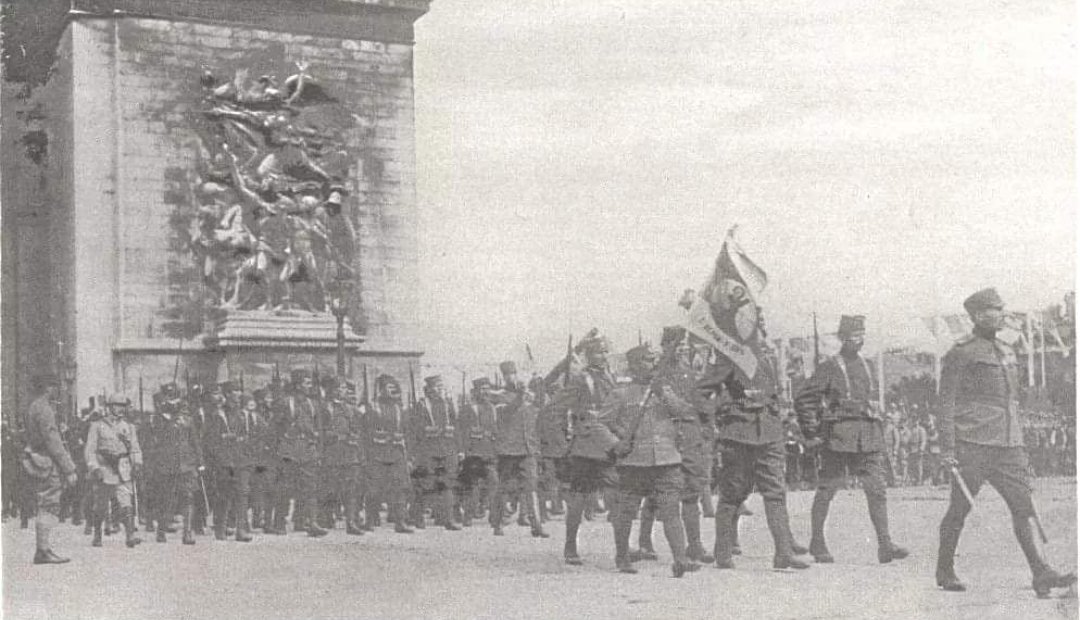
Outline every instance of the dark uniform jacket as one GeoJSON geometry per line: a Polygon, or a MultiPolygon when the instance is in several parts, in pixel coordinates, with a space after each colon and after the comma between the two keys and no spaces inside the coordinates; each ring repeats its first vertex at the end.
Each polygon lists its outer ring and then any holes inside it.
{"type": "Polygon", "coordinates": [[[610,374],[600,369],[588,367],[583,370],[572,373],[567,384],[555,397],[553,406],[556,413],[570,411],[572,437],[568,455],[597,460],[609,460],[611,449],[619,440],[598,417],[603,403],[614,388],[614,382],[610,374]]]}
{"type": "Polygon", "coordinates": [[[500,456],[511,456],[540,455],[540,440],[537,428],[537,421],[539,410],[534,403],[525,402],[524,395],[520,392],[512,393],[513,397],[507,404],[498,410],[497,422],[496,453],[500,456]]]}
{"type": "Polygon", "coordinates": [[[542,457],[547,458],[561,458],[568,455],[570,442],[570,418],[566,409],[556,408],[550,400],[540,411],[538,422],[538,431],[540,436],[542,457]]]}
{"type": "Polygon", "coordinates": [[[940,440],[943,451],[952,452],[957,440],[985,445],[1015,447],[1023,445],[1017,403],[1018,383],[1016,357],[1006,343],[999,339],[990,340],[973,334],[958,342],[943,359],[939,395],[940,421],[940,440]]]}
{"type": "Polygon", "coordinates": [[[461,443],[461,452],[467,456],[472,456],[484,458],[492,458],[496,455],[495,446],[497,427],[495,406],[490,401],[464,404],[458,416],[457,432],[461,443]]]}
{"type": "Polygon", "coordinates": [[[261,404],[255,415],[250,448],[255,456],[255,465],[265,467],[270,466],[278,460],[277,452],[279,439],[278,429],[273,422],[274,413],[261,404]]]}
{"type": "Polygon", "coordinates": [[[882,420],[875,408],[877,388],[873,370],[869,362],[860,355],[850,359],[837,354],[823,362],[796,395],[794,405],[804,433],[808,438],[819,437],[824,440],[828,449],[839,452],[852,452],[863,453],[885,451],[885,443],[882,420]]]}
{"type": "Polygon", "coordinates": [[[365,424],[365,436],[368,443],[369,459],[373,462],[390,464],[404,462],[407,457],[406,431],[408,422],[404,407],[396,401],[380,400],[375,403],[364,418],[365,424]]]}
{"type": "Polygon", "coordinates": [[[362,454],[360,444],[354,435],[354,426],[357,412],[353,406],[343,401],[332,400],[325,403],[328,415],[328,426],[324,438],[324,464],[331,466],[347,466],[362,463],[362,454]]]}
{"type": "Polygon", "coordinates": [[[600,417],[616,436],[630,444],[630,451],[618,457],[618,466],[649,467],[681,464],[682,458],[678,446],[680,442],[678,420],[680,416],[692,414],[692,406],[680,399],[670,400],[658,393],[651,392],[648,385],[634,383],[617,387],[607,396],[600,417]]]}
{"type": "Polygon", "coordinates": [[[321,426],[323,421],[320,403],[300,393],[291,393],[281,400],[278,407],[276,424],[279,430],[280,438],[278,449],[278,454],[281,458],[295,461],[299,463],[312,463],[319,459],[319,446],[321,426]]]}
{"type": "Polygon", "coordinates": [[[418,467],[433,466],[434,460],[456,456],[458,449],[455,425],[455,413],[451,401],[440,399],[431,399],[426,397],[420,399],[416,404],[412,418],[412,441],[410,445],[413,459],[418,467]]]}
{"type": "Polygon", "coordinates": [[[75,465],[70,455],[64,447],[58,428],[56,417],[56,411],[45,396],[41,396],[31,404],[28,412],[26,430],[26,447],[35,454],[50,458],[63,475],[75,472],[75,465]]]}
{"type": "Polygon", "coordinates": [[[147,464],[153,467],[156,473],[166,476],[195,471],[204,464],[202,449],[194,424],[190,417],[173,414],[168,417],[158,414],[153,430],[155,450],[152,461],[147,455],[147,464]]]}
{"type": "Polygon", "coordinates": [[[717,439],[749,445],[763,445],[785,441],[784,425],[778,402],[778,390],[775,377],[767,360],[759,358],[758,369],[751,386],[745,386],[737,377],[730,363],[721,358],[700,383],[701,387],[715,392],[722,397],[716,411],[717,439]]]}

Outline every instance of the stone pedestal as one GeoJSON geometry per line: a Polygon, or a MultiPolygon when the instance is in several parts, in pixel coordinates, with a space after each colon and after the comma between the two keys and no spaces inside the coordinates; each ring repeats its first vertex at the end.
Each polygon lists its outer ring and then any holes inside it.
{"type": "MultiPolygon", "coordinates": [[[[221,278],[241,279],[244,255],[218,251],[217,261],[206,261],[205,241],[219,244],[236,230],[238,221],[257,231],[258,201],[266,200],[275,174],[306,182],[317,209],[296,194],[293,207],[278,207],[315,227],[336,223],[307,233],[311,243],[333,242],[351,285],[346,346],[354,363],[370,352],[393,371],[421,354],[408,336],[417,320],[418,218],[415,191],[412,60],[414,22],[426,12],[430,0],[75,0],[13,4],[20,17],[3,21],[5,48],[18,50],[25,36],[32,63],[20,56],[4,69],[18,84],[4,84],[2,136],[4,411],[25,410],[30,375],[68,368],[70,395],[80,406],[100,391],[121,391],[133,398],[140,382],[147,391],[178,376],[221,379],[239,373],[261,375],[268,365],[318,364],[332,373],[336,354],[335,317],[264,316],[219,310],[233,303],[221,278]],[[300,156],[283,146],[272,160],[257,150],[275,142],[274,132],[307,132],[300,156]],[[22,35],[11,23],[53,24],[22,35]],[[303,97],[293,98],[298,73],[307,74],[303,97]],[[223,212],[236,203],[245,205],[238,220],[223,212]],[[229,174],[233,154],[242,180],[229,174]],[[256,153],[235,146],[250,141],[256,153]],[[336,146],[320,150],[329,135],[336,146]]],[[[286,258],[280,246],[271,264],[281,266],[286,258]]],[[[310,273],[326,264],[324,260],[305,267],[310,273]]]]}

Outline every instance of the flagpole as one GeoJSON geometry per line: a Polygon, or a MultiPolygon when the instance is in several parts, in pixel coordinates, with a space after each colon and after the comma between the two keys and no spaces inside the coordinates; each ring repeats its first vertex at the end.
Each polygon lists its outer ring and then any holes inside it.
{"type": "Polygon", "coordinates": [[[814,372],[816,373],[817,370],[820,352],[819,345],[819,337],[816,311],[812,313],[813,319],[813,326],[814,348],[814,372]]]}
{"type": "Polygon", "coordinates": [[[879,398],[879,406],[881,411],[884,412],[885,408],[885,380],[884,363],[885,359],[884,354],[884,348],[879,350],[878,357],[878,376],[879,398]]]}
{"type": "Polygon", "coordinates": [[[1032,312],[1025,313],[1027,337],[1027,361],[1028,383],[1028,387],[1035,387],[1034,372],[1034,357],[1035,353],[1034,348],[1032,312]]]}
{"type": "Polygon", "coordinates": [[[1040,311],[1039,322],[1041,352],[1040,363],[1041,387],[1045,389],[1047,387],[1046,368],[1046,343],[1045,320],[1045,314],[1040,311]]]}

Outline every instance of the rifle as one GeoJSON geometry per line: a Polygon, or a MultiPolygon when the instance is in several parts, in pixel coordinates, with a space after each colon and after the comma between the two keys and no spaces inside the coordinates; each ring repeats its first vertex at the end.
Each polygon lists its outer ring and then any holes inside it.
{"type": "Polygon", "coordinates": [[[415,408],[417,401],[415,382],[415,377],[412,363],[410,360],[409,365],[410,396],[410,407],[415,408]]]}
{"type": "Polygon", "coordinates": [[[174,368],[173,383],[175,385],[177,378],[180,361],[182,356],[183,346],[183,340],[182,335],[178,338],[179,342],[178,353],[174,364],[174,368]]]}
{"type": "Polygon", "coordinates": [[[366,363],[362,365],[363,379],[363,401],[365,405],[371,401],[369,389],[368,372],[367,364],[366,363]]]}
{"type": "Polygon", "coordinates": [[[240,389],[241,393],[245,393],[244,382],[244,373],[245,372],[241,371],[239,383],[240,383],[240,389]]]}
{"type": "Polygon", "coordinates": [[[567,387],[569,383],[571,368],[571,361],[573,357],[573,344],[572,333],[568,337],[566,360],[566,366],[563,378],[563,387],[567,387]]]}
{"type": "Polygon", "coordinates": [[[138,383],[139,403],[139,409],[140,415],[145,412],[144,405],[144,400],[143,379],[140,374],[138,383]]]}

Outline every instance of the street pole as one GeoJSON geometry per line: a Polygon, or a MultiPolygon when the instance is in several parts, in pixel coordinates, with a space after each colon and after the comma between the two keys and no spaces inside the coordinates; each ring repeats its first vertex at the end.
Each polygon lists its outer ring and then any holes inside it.
{"type": "Polygon", "coordinates": [[[344,308],[341,308],[335,313],[337,321],[337,376],[340,378],[345,376],[345,336],[344,323],[345,315],[344,308]]]}

